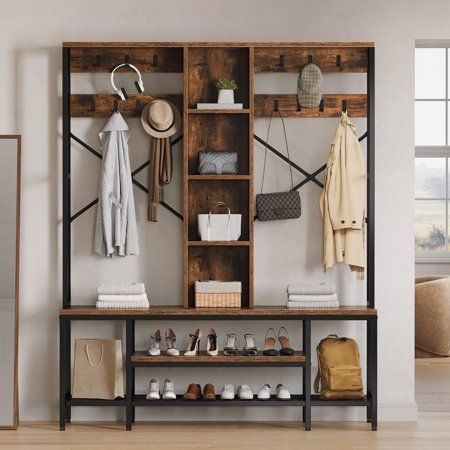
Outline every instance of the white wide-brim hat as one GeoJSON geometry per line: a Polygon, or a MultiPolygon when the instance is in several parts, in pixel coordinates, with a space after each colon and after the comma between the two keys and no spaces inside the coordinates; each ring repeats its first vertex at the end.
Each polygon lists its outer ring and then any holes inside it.
{"type": "Polygon", "coordinates": [[[141,114],[141,120],[144,130],[153,137],[160,138],[166,138],[172,136],[178,132],[181,126],[181,117],[180,113],[175,105],[167,100],[157,99],[145,105],[141,114]]]}

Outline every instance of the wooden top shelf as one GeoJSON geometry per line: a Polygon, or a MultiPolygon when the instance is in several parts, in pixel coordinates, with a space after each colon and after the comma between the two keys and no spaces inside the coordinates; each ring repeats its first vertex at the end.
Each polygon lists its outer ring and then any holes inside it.
{"type": "Polygon", "coordinates": [[[188,245],[191,246],[228,246],[232,247],[241,246],[250,246],[250,242],[248,241],[188,241],[188,245]]]}
{"type": "Polygon", "coordinates": [[[358,47],[374,47],[374,42],[364,42],[360,41],[356,42],[341,42],[337,41],[329,42],[125,42],[63,42],[63,47],[79,48],[100,47],[110,48],[117,47],[181,47],[187,46],[198,47],[349,47],[353,48],[358,47]]]}
{"type": "Polygon", "coordinates": [[[190,180],[248,180],[252,177],[249,175],[238,175],[240,174],[235,175],[231,174],[215,175],[202,175],[196,174],[194,175],[189,175],[186,177],[190,180]]]}
{"type": "Polygon", "coordinates": [[[60,310],[60,316],[101,316],[105,317],[124,316],[154,317],[165,318],[190,318],[197,319],[213,317],[217,319],[222,319],[233,318],[237,319],[268,318],[280,317],[286,319],[316,317],[320,317],[327,318],[331,317],[342,318],[373,317],[377,317],[377,310],[373,308],[368,308],[365,306],[343,306],[333,309],[289,309],[283,306],[259,306],[252,308],[185,308],[181,306],[161,306],[155,305],[148,309],[130,310],[100,310],[93,306],[74,306],[60,310]]]}
{"type": "Polygon", "coordinates": [[[188,109],[188,113],[193,114],[248,114],[250,113],[250,109],[204,109],[190,108],[192,109],[188,109]]]}
{"type": "Polygon", "coordinates": [[[261,363],[265,365],[284,365],[288,364],[295,365],[302,365],[306,362],[305,353],[298,351],[294,352],[294,355],[288,356],[283,355],[271,356],[265,356],[261,351],[255,356],[247,356],[240,354],[233,356],[225,356],[222,351],[216,356],[211,356],[203,351],[195,356],[167,356],[164,351],[160,356],[149,356],[146,351],[139,351],[131,356],[132,363],[137,363],[141,365],[180,365],[205,364],[218,365],[223,364],[228,366],[235,364],[237,365],[242,364],[249,365],[261,363]]]}

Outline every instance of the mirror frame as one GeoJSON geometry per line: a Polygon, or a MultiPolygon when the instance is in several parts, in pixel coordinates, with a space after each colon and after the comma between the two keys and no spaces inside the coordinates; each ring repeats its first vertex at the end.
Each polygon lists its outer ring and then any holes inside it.
{"type": "Polygon", "coordinates": [[[17,430],[19,416],[18,395],[18,351],[19,329],[19,275],[20,253],[20,211],[21,189],[21,135],[13,134],[0,135],[0,139],[4,140],[8,139],[17,141],[17,175],[16,198],[16,247],[15,270],[15,314],[14,337],[14,370],[13,415],[13,424],[11,425],[0,426],[0,430],[17,430]]]}

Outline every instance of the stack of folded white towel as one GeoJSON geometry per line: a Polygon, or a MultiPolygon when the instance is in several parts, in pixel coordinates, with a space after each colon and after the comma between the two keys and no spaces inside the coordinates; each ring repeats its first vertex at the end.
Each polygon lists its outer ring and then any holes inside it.
{"type": "Polygon", "coordinates": [[[287,302],[287,307],[297,309],[311,309],[338,308],[339,304],[334,284],[330,283],[321,283],[319,284],[294,284],[288,285],[287,290],[288,297],[287,302]]]}
{"type": "Polygon", "coordinates": [[[98,288],[98,296],[96,306],[97,309],[147,309],[150,305],[145,290],[145,285],[142,283],[132,283],[134,284],[122,285],[114,285],[116,286],[101,284],[98,288]]]}

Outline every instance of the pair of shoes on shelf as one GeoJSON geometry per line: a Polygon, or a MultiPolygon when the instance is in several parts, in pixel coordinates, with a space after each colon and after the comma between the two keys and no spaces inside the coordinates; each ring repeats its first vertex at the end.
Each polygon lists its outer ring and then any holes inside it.
{"type": "MultiPolygon", "coordinates": [[[[237,335],[236,330],[232,329],[230,332],[226,333],[226,343],[223,352],[225,356],[234,356],[238,355],[237,340],[237,335]]],[[[257,348],[255,342],[255,337],[254,333],[249,332],[244,334],[244,346],[242,351],[243,355],[248,356],[257,356],[257,348]]]]}
{"type": "MultiPolygon", "coordinates": [[[[164,382],[164,386],[162,395],[162,399],[167,400],[172,400],[176,399],[176,395],[174,389],[174,382],[170,379],[166,379],[164,382]]],[[[149,391],[145,398],[148,400],[160,400],[161,398],[159,386],[159,382],[155,379],[152,379],[149,384],[149,391]]]]}
{"type": "Polygon", "coordinates": [[[187,391],[183,396],[183,400],[192,401],[196,401],[201,399],[205,401],[212,401],[216,400],[216,397],[213,384],[208,383],[204,385],[203,392],[202,396],[202,390],[200,384],[191,383],[188,387],[187,391]]]}
{"type": "MultiPolygon", "coordinates": [[[[289,390],[283,385],[282,384],[278,384],[276,388],[276,398],[280,400],[289,400],[291,397],[289,390]]],[[[270,390],[271,388],[269,384],[266,384],[262,386],[258,392],[257,397],[258,400],[270,400],[271,396],[271,392],[270,390]]]]}
{"type": "MultiPolygon", "coordinates": [[[[190,334],[190,340],[188,344],[187,350],[184,352],[184,356],[195,356],[199,353],[200,341],[202,334],[201,329],[196,329],[193,334],[190,334]]],[[[218,341],[217,336],[215,331],[212,327],[209,331],[207,338],[207,344],[206,353],[210,356],[218,356],[218,341]]]]}
{"type": "Polygon", "coordinates": [[[278,356],[278,350],[275,349],[275,345],[278,339],[281,346],[279,353],[286,356],[292,356],[294,353],[294,351],[291,344],[289,335],[284,326],[279,329],[278,335],[275,334],[275,330],[273,328],[269,328],[266,334],[265,338],[263,354],[266,356],[278,356]]]}
{"type": "MultiPolygon", "coordinates": [[[[170,327],[166,332],[165,339],[167,347],[166,354],[169,356],[179,356],[179,351],[175,345],[176,339],[176,335],[170,327]]],[[[157,329],[152,333],[150,343],[150,347],[147,351],[150,356],[159,356],[161,353],[160,347],[161,339],[161,334],[159,329],[157,329]]]]}
{"type": "MultiPolygon", "coordinates": [[[[252,390],[250,386],[246,384],[240,384],[237,390],[237,395],[240,400],[252,400],[254,395],[252,390]]],[[[235,388],[233,384],[226,384],[223,389],[221,393],[221,400],[233,400],[235,397],[235,388]]]]}

